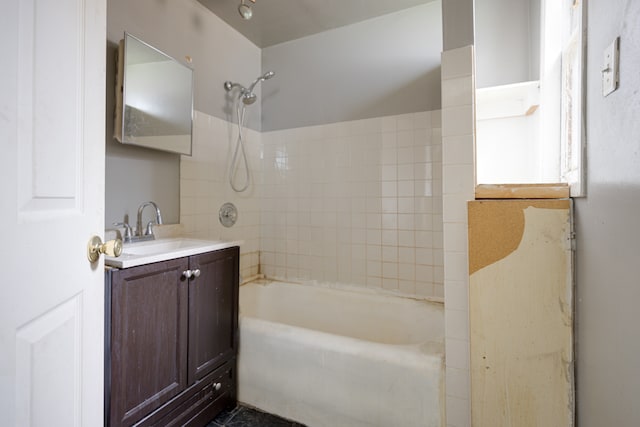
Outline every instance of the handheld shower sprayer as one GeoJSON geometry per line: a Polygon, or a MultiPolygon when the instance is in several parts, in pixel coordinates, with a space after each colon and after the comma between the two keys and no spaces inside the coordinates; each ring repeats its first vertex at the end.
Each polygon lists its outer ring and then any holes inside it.
{"type": "Polygon", "coordinates": [[[253,92],[253,90],[257,84],[263,81],[270,79],[275,76],[275,72],[273,71],[268,71],[259,77],[249,86],[249,92],[253,92]]]}
{"type": "Polygon", "coordinates": [[[229,182],[233,190],[237,192],[243,192],[249,187],[250,181],[249,167],[244,147],[243,129],[244,125],[246,106],[253,104],[257,100],[257,96],[253,91],[256,85],[261,82],[270,79],[276,75],[273,71],[267,71],[262,75],[255,79],[248,88],[238,83],[227,81],[224,82],[224,87],[227,92],[230,92],[237,88],[239,91],[238,100],[242,101],[241,105],[238,101],[237,108],[238,137],[231,164],[229,182]],[[242,188],[237,187],[235,181],[235,177],[238,167],[238,155],[240,151],[244,162],[246,179],[245,184],[242,188]]]}

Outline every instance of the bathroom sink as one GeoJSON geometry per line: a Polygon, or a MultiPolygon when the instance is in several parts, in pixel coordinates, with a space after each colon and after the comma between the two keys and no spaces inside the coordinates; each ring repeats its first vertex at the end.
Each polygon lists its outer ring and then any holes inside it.
{"type": "Polygon", "coordinates": [[[105,256],[105,265],[120,268],[126,268],[194,255],[235,246],[239,246],[242,242],[236,241],[208,240],[203,240],[187,238],[167,238],[155,240],[135,243],[129,243],[124,245],[122,254],[118,257],[105,256]]]}

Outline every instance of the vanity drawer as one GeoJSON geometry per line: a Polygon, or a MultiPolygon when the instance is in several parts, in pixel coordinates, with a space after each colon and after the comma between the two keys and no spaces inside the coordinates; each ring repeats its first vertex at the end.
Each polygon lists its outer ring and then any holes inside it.
{"type": "Polygon", "coordinates": [[[186,391],[171,402],[156,411],[135,425],[136,426],[206,426],[224,407],[235,405],[236,392],[235,363],[232,362],[223,366],[190,387],[186,391]]]}

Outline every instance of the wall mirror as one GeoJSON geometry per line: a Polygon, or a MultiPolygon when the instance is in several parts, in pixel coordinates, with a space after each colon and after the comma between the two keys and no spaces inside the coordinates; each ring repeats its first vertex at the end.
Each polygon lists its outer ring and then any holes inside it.
{"type": "Polygon", "coordinates": [[[129,144],[182,154],[191,155],[192,135],[193,89],[193,70],[166,54],[125,32],[125,38],[120,43],[118,51],[118,65],[116,95],[116,115],[114,137],[123,144],[129,144]]]}

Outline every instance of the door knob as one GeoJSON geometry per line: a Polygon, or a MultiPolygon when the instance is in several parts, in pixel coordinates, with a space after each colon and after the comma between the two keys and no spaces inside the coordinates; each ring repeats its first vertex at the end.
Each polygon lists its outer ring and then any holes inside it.
{"type": "Polygon", "coordinates": [[[119,257],[121,255],[123,248],[122,240],[120,239],[111,240],[103,243],[100,237],[96,236],[92,236],[89,241],[87,247],[87,257],[91,263],[96,262],[101,254],[105,254],[109,256],[119,257]]]}

